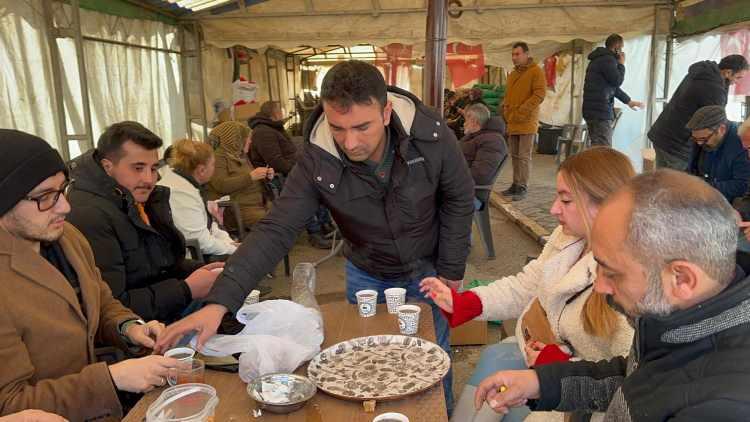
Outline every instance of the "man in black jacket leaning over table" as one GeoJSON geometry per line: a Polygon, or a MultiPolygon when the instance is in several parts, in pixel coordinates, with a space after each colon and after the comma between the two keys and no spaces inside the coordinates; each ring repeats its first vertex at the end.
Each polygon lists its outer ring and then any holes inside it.
{"type": "MultiPolygon", "coordinates": [[[[200,345],[214,333],[225,311],[235,312],[243,304],[243,299],[287,252],[308,219],[321,203],[328,207],[340,229],[345,242],[348,301],[353,302],[355,289],[373,288],[379,292],[379,300],[384,301],[383,290],[388,287],[404,287],[412,299],[424,300],[418,290],[421,279],[433,273],[449,283],[463,278],[473,211],[473,181],[454,134],[437,114],[425,106],[413,95],[397,88],[388,88],[376,67],[360,61],[338,63],[329,71],[322,84],[321,103],[306,125],[304,152],[286,182],[282,194],[267,217],[260,221],[229,261],[206,300],[210,304],[193,315],[171,326],[156,347],[165,348],[186,332],[199,331],[200,345]]],[[[449,352],[447,322],[431,302],[438,343],[449,352]]],[[[450,377],[445,380],[446,396],[450,407],[450,377]]]]}

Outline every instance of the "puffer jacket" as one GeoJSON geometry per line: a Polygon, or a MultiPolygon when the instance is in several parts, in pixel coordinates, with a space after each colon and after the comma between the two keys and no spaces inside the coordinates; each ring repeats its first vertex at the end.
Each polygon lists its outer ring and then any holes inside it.
{"type": "Polygon", "coordinates": [[[640,318],[637,322],[632,350],[628,356],[600,362],[574,362],[544,365],[534,368],[539,378],[541,399],[529,403],[530,407],[537,410],[582,411],[606,411],[605,422],[709,421],[716,422],[745,421],[750,413],[750,362],[747,358],[747,351],[750,347],[750,280],[738,266],[734,281],[723,291],[709,300],[687,309],[677,311],[668,316],[640,318]]]}
{"type": "Polygon", "coordinates": [[[626,105],[631,101],[630,97],[620,89],[625,77],[625,66],[619,63],[616,54],[612,51],[603,47],[598,47],[588,55],[590,62],[587,68],[584,83],[582,113],[585,120],[614,120],[614,97],[626,105]]]}
{"type": "MultiPolygon", "coordinates": [[[[505,277],[487,285],[471,289],[481,300],[483,313],[476,319],[483,320],[498,320],[516,319],[522,321],[536,297],[547,314],[551,329],[558,343],[570,347],[574,359],[594,361],[627,355],[633,339],[633,330],[624,316],[619,317],[616,331],[612,337],[602,338],[588,334],[583,328],[581,315],[585,304],[593,289],[593,282],[596,275],[596,263],[591,252],[585,253],[581,258],[585,245],[584,239],[565,235],[559,225],[553,232],[539,257],[525,266],[519,274],[505,277]]],[[[533,412],[527,421],[563,421],[562,413],[533,412]]],[[[515,334],[517,339],[524,339],[522,324],[518,322],[515,334]]],[[[525,349],[521,346],[520,350],[526,359],[525,349]]],[[[595,415],[594,420],[600,420],[602,415],[595,415]]]]}
{"type": "Polygon", "coordinates": [[[746,194],[750,185],[750,159],[739,138],[737,131],[738,124],[730,121],[727,126],[727,131],[723,140],[716,150],[712,151],[706,150],[694,143],[689,165],[688,172],[701,178],[724,195],[730,203],[746,194]]]}
{"type": "Polygon", "coordinates": [[[506,93],[502,105],[502,114],[507,126],[507,135],[514,135],[535,134],[538,130],[539,109],[546,95],[546,80],[543,69],[530,58],[528,64],[515,66],[514,70],[508,76],[506,93]]]}
{"type": "Polygon", "coordinates": [[[286,133],[281,122],[274,121],[267,117],[260,115],[256,115],[248,120],[249,127],[253,130],[252,135],[252,142],[250,150],[248,154],[251,162],[254,167],[271,167],[277,172],[287,176],[296,162],[297,156],[297,148],[286,133]]]}
{"type": "Polygon", "coordinates": [[[394,110],[388,128],[395,151],[389,184],[381,184],[366,164],[352,162],[337,148],[321,106],[312,113],[305,130],[305,144],[303,154],[285,182],[284,189],[267,216],[259,222],[234,255],[230,258],[207,298],[207,302],[220,303],[235,312],[242,304],[243,299],[289,250],[305,224],[322,203],[329,209],[338,226],[345,241],[344,254],[355,266],[377,278],[385,280],[401,279],[430,268],[448,279],[462,279],[465,267],[473,212],[473,181],[454,135],[441,118],[408,92],[390,86],[388,95],[394,110]]]}
{"type": "Polygon", "coordinates": [[[648,137],[654,145],[657,148],[688,161],[692,150],[691,133],[686,125],[695,112],[702,107],[710,105],[727,106],[728,87],[718,68],[718,64],[712,61],[701,61],[690,66],[687,74],[680,84],[670,100],[648,132],[648,137]]]}
{"type": "Polygon", "coordinates": [[[102,279],[109,284],[114,297],[145,319],[156,319],[167,322],[178,319],[193,297],[184,279],[201,264],[185,258],[185,241],[173,222],[169,201],[169,188],[156,186],[144,207],[152,225],[146,225],[140,217],[131,193],[106,174],[92,150],[71,162],[71,175],[74,180],[69,196],[71,211],[67,219],[86,236],[94,252],[96,263],[102,274],[102,279]]]}
{"type": "MultiPolygon", "coordinates": [[[[505,131],[505,124],[501,117],[497,116],[489,119],[481,130],[463,137],[460,143],[461,148],[468,165],[474,181],[475,185],[486,185],[492,183],[492,178],[496,173],[500,164],[507,156],[508,151],[506,143],[503,135],[505,131]]],[[[484,194],[489,195],[489,191],[480,191],[484,194]]],[[[479,198],[486,202],[486,198],[479,198]]]]}

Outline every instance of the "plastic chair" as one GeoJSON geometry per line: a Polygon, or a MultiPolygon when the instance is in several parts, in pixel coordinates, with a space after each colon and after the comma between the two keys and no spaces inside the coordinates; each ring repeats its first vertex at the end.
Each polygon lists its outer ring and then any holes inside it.
{"type": "Polygon", "coordinates": [[[563,126],[561,135],[558,138],[557,143],[557,147],[556,162],[559,166],[564,160],[563,155],[567,159],[568,152],[571,149],[576,126],[571,124],[563,126]]]}
{"type": "MultiPolygon", "coordinates": [[[[236,225],[238,229],[239,234],[238,235],[240,241],[244,239],[250,230],[245,228],[241,218],[241,213],[240,209],[239,204],[233,201],[229,200],[230,201],[222,201],[218,202],[218,206],[222,208],[231,208],[233,212],[232,213],[235,219],[236,225]]],[[[285,275],[290,276],[291,272],[290,267],[289,256],[288,254],[283,257],[284,265],[285,275]]]]}
{"type": "Polygon", "coordinates": [[[474,221],[479,231],[481,239],[485,246],[487,253],[488,259],[495,259],[495,252],[491,226],[489,199],[491,191],[507,159],[507,154],[500,163],[491,179],[491,183],[487,185],[475,185],[475,197],[481,201],[482,205],[479,210],[475,210],[474,215],[474,221]]]}

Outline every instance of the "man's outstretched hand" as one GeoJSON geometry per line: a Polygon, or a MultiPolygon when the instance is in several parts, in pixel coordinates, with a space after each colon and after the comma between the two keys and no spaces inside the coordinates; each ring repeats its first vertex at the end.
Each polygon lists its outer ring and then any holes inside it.
{"type": "Polygon", "coordinates": [[[163,353],[171,348],[185,335],[194,332],[198,332],[197,345],[197,349],[200,350],[204,344],[211,336],[215,335],[224,315],[229,310],[225,307],[217,304],[209,304],[190,315],[168,326],[164,332],[158,337],[156,345],[154,349],[155,353],[163,353]]]}

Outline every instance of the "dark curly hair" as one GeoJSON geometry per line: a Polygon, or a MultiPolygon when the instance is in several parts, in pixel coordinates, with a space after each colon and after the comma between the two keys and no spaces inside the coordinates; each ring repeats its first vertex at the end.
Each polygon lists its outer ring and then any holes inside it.
{"type": "Polygon", "coordinates": [[[154,150],[160,148],[163,144],[162,139],[138,122],[132,121],[123,121],[107,127],[97,141],[96,151],[100,158],[105,158],[116,163],[123,157],[122,146],[125,142],[130,141],[148,150],[154,150]]]}
{"type": "Polygon", "coordinates": [[[387,102],[387,88],[385,80],[379,70],[372,65],[362,61],[353,60],[339,63],[332,67],[323,79],[321,90],[321,99],[339,109],[348,110],[353,104],[370,105],[375,101],[383,108],[387,102]]]}

